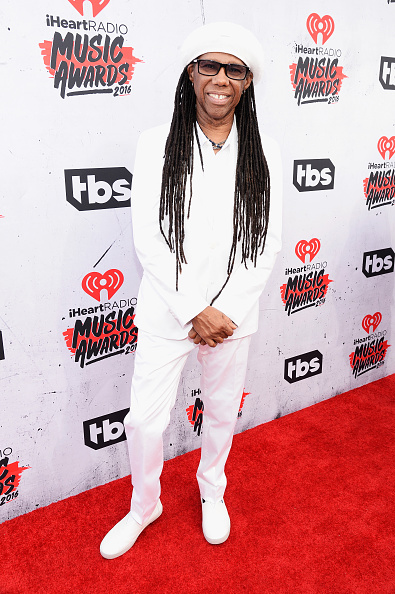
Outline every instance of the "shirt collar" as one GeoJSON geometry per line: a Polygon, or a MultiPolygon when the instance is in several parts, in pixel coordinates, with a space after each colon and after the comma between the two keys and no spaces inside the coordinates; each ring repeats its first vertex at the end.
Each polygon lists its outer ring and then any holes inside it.
{"type": "MultiPolygon", "coordinates": [[[[237,141],[237,132],[236,121],[234,117],[231,130],[220,152],[222,152],[226,147],[234,145],[235,141],[237,141]]],[[[201,129],[197,123],[197,129],[199,141],[202,148],[207,145],[212,151],[212,146],[210,142],[204,134],[201,129]]]]}

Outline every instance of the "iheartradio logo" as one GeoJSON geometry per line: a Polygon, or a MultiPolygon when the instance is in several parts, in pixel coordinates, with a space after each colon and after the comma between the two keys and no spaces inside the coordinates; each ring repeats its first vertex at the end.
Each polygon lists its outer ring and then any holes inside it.
{"type": "Polygon", "coordinates": [[[395,153],[395,136],[394,136],[389,139],[385,136],[382,136],[379,140],[377,146],[379,152],[384,160],[385,160],[386,156],[386,152],[388,151],[388,159],[391,159],[392,157],[395,153]]]}
{"type": "Polygon", "coordinates": [[[379,325],[382,319],[382,315],[379,311],[372,315],[367,315],[363,318],[362,325],[363,329],[369,334],[375,331],[379,325]]]}
{"type": "Polygon", "coordinates": [[[297,243],[295,247],[295,253],[298,258],[304,263],[310,263],[318,253],[320,249],[320,242],[318,238],[314,238],[307,242],[306,240],[302,240],[297,243]]]}
{"type": "Polygon", "coordinates": [[[124,277],[121,271],[116,269],[111,269],[106,272],[103,275],[97,272],[90,272],[82,279],[82,287],[85,292],[96,300],[100,302],[100,296],[103,289],[107,290],[108,298],[110,300],[122,285],[124,281],[124,277]]]}
{"type": "Polygon", "coordinates": [[[84,17],[84,4],[91,4],[92,10],[92,15],[94,19],[103,9],[111,0],[68,0],[80,14],[84,17]]]}
{"type": "Polygon", "coordinates": [[[349,356],[349,360],[354,377],[356,378],[374,369],[380,368],[385,363],[385,359],[388,349],[391,345],[385,340],[386,330],[380,331],[374,334],[382,319],[382,315],[379,311],[372,315],[368,314],[362,319],[362,328],[370,335],[366,338],[356,339],[354,341],[355,350],[349,356]]]}
{"type": "Polygon", "coordinates": [[[329,15],[325,15],[321,18],[317,13],[313,13],[308,16],[306,24],[309,33],[316,44],[318,44],[318,34],[321,33],[322,35],[322,44],[323,46],[332,34],[333,34],[335,26],[333,18],[329,15]]]}

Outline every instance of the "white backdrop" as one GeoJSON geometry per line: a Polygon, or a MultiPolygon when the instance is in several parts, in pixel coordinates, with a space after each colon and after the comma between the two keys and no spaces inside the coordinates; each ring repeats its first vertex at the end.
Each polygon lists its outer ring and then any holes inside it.
{"type": "MultiPolygon", "coordinates": [[[[241,431],[395,372],[393,339],[395,146],[394,105],[395,94],[394,1],[346,3],[341,0],[292,2],[195,0],[161,2],[53,0],[19,3],[3,0],[1,8],[1,131],[2,196],[0,210],[1,273],[0,350],[1,407],[0,428],[0,518],[7,519],[130,473],[122,423],[128,407],[136,337],[133,316],[141,270],[133,250],[128,202],[136,141],[141,131],[169,120],[179,73],[178,49],[185,36],[199,25],[226,18],[251,28],[264,45],[267,59],[264,81],[255,89],[261,129],[281,142],[284,164],[284,246],[261,301],[260,331],[253,338],[249,368],[236,431],[241,431]]],[[[191,357],[182,376],[177,403],[165,439],[165,454],[168,459],[200,446],[199,367],[191,357]]]]}

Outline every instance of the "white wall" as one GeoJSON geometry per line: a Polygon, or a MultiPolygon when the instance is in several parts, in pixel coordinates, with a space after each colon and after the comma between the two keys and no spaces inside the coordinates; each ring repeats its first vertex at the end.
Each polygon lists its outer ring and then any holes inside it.
{"type": "MultiPolygon", "coordinates": [[[[263,43],[267,57],[265,79],[256,89],[261,129],[281,142],[284,161],[284,246],[261,301],[261,331],[254,336],[238,432],[395,372],[394,347],[381,352],[382,363],[355,377],[348,358],[358,345],[384,337],[390,346],[393,341],[394,283],[394,201],[368,210],[362,182],[373,172],[395,172],[395,156],[381,155],[377,146],[379,139],[395,149],[394,109],[395,71],[385,70],[389,89],[379,82],[380,57],[395,57],[393,42],[395,3],[381,0],[345,4],[342,0],[293,2],[196,0],[159,2],[110,0],[93,19],[87,2],[83,18],[78,11],[82,2],[58,0],[17,3],[3,0],[0,14],[2,119],[0,233],[1,250],[0,435],[1,484],[0,517],[10,518],[130,473],[125,441],[116,441],[122,434],[122,413],[84,426],[95,427],[99,449],[85,446],[83,422],[127,410],[134,355],[133,333],[126,352],[99,360],[93,355],[82,368],[68,348],[64,335],[78,320],[84,324],[91,308],[107,308],[104,315],[135,305],[141,269],[133,252],[129,208],[113,197],[109,203],[97,193],[95,209],[79,210],[66,200],[65,170],[83,185],[90,174],[90,202],[94,200],[94,185],[104,173],[80,170],[105,168],[105,179],[122,179],[127,192],[139,131],[170,119],[175,86],[180,72],[177,51],[186,34],[204,22],[229,19],[251,28],[263,43]],[[124,96],[115,96],[115,84],[109,93],[66,95],[91,87],[66,88],[64,99],[45,65],[40,44],[50,47],[56,33],[77,35],[69,21],[80,21],[80,33],[95,36],[95,31],[84,31],[84,18],[87,26],[108,28],[110,45],[117,36],[115,25],[124,37],[123,58],[117,65],[138,57],[124,96]],[[345,76],[332,104],[317,102],[298,105],[291,82],[290,67],[300,56],[316,58],[316,49],[338,56],[338,67],[345,76]],[[287,314],[279,288],[295,276],[285,270],[304,267],[301,257],[319,245],[312,261],[330,280],[323,304],[287,314]],[[333,188],[298,190],[293,183],[294,161],[329,159],[335,168],[333,188]],[[313,12],[324,18],[323,26],[334,24],[333,33],[322,46],[321,33],[315,43],[305,23],[313,12]],[[383,275],[365,276],[362,272],[363,258],[370,263],[383,275]],[[304,376],[309,366],[296,358],[311,352],[312,370],[304,376]],[[59,26],[47,26],[47,15],[59,18],[59,26]],[[308,48],[304,54],[294,52],[298,45],[308,48]],[[106,289],[115,284],[115,293],[109,297],[106,289]],[[284,380],[285,365],[293,381],[284,380]],[[369,162],[380,166],[369,170],[369,162]]],[[[200,446],[200,437],[188,419],[186,408],[193,407],[199,394],[199,369],[193,357],[185,368],[171,422],[164,439],[167,459],[200,446]]]]}

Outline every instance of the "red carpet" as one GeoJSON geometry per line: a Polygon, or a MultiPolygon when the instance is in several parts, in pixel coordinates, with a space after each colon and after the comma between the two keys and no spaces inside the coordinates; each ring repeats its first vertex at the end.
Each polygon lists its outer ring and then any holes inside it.
{"type": "Polygon", "coordinates": [[[232,522],[231,536],[224,545],[212,546],[205,542],[200,529],[199,497],[194,476],[200,452],[192,452],[166,463],[163,475],[163,515],[143,533],[133,548],[121,558],[110,561],[102,559],[99,553],[99,542],[104,535],[128,510],[130,491],[129,478],[118,480],[5,523],[0,528],[1,555],[0,594],[50,593],[119,594],[159,593],[163,594],[204,593],[343,594],[376,594],[395,593],[394,484],[394,434],[392,421],[395,380],[394,375],[248,431],[235,437],[227,469],[229,483],[226,499],[232,522]]]}

